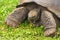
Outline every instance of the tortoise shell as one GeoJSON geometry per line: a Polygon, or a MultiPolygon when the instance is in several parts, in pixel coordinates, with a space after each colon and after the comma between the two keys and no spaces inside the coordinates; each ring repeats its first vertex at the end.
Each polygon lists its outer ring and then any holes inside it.
{"type": "Polygon", "coordinates": [[[20,4],[27,3],[34,2],[42,6],[46,7],[55,14],[56,14],[59,19],[60,17],[60,0],[20,0],[19,2],[20,4]]]}
{"type": "Polygon", "coordinates": [[[20,2],[21,4],[30,2],[34,2],[45,7],[49,7],[48,8],[50,7],[55,9],[60,10],[60,0],[20,0],[20,2]]]}

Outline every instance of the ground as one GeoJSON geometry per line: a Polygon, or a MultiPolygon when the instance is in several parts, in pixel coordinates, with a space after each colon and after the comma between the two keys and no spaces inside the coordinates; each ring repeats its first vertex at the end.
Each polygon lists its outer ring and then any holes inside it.
{"type": "Polygon", "coordinates": [[[42,26],[38,27],[34,27],[30,24],[29,24],[25,21],[24,23],[20,24],[18,28],[12,28],[9,26],[8,26],[4,23],[5,19],[7,16],[9,14],[14,10],[16,5],[18,4],[18,0],[0,0],[0,40],[60,40],[60,27],[57,28],[57,35],[56,35],[53,37],[45,37],[43,34],[43,27],[42,26]]]}

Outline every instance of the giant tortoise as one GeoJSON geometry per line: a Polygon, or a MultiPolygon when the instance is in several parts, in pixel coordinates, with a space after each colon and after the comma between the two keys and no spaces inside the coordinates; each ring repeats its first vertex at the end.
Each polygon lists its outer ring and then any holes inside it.
{"type": "Polygon", "coordinates": [[[19,4],[20,2],[20,4],[16,6],[16,9],[11,13],[13,14],[8,15],[5,21],[6,24],[14,27],[15,26],[17,26],[20,22],[21,24],[24,20],[29,19],[27,20],[36,26],[38,26],[43,25],[44,27],[44,34],[45,36],[49,36],[55,34],[57,25],[59,25],[60,23],[60,0],[20,0],[19,4]]]}

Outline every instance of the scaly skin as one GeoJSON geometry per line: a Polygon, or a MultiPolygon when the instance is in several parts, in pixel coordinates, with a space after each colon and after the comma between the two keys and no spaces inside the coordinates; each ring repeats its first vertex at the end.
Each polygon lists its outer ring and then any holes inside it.
{"type": "Polygon", "coordinates": [[[56,24],[55,20],[53,16],[50,12],[47,11],[43,11],[41,17],[42,24],[44,27],[44,31],[45,29],[44,34],[46,36],[50,36],[50,35],[55,33],[56,31],[56,24]]]}
{"type": "Polygon", "coordinates": [[[21,8],[17,8],[9,15],[8,15],[5,21],[6,24],[11,26],[14,27],[18,25],[18,24],[23,22],[27,17],[28,11],[25,7],[19,7],[21,8]]]}

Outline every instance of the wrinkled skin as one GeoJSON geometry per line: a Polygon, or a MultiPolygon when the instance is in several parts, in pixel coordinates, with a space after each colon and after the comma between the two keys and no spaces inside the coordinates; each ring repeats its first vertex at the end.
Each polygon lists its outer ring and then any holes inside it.
{"type": "Polygon", "coordinates": [[[60,23],[59,19],[60,21],[59,17],[56,16],[56,14],[54,14],[54,12],[49,9],[44,7],[44,6],[39,5],[33,2],[27,4],[17,5],[17,7],[15,11],[14,10],[12,14],[8,15],[8,18],[7,16],[5,23],[6,21],[6,24],[14,27],[18,25],[18,24],[23,22],[23,20],[24,22],[27,17],[29,21],[30,22],[35,25],[37,26],[42,25],[44,26],[44,34],[45,36],[49,36],[53,35],[56,31],[56,28],[59,23],[60,25],[60,23]],[[32,5],[32,3],[33,3],[33,4],[32,5]],[[21,8],[22,7],[24,8],[21,8]],[[20,9],[20,10],[19,11],[19,9],[20,9]],[[21,12],[21,10],[22,10],[22,11],[21,12]],[[16,20],[16,21],[15,22],[15,20],[16,20]]]}
{"type": "Polygon", "coordinates": [[[12,26],[13,27],[18,25],[18,24],[23,22],[27,17],[29,11],[24,7],[19,7],[21,8],[17,8],[9,15],[8,15],[5,21],[6,24],[12,26]]]}

